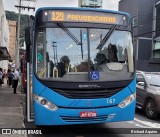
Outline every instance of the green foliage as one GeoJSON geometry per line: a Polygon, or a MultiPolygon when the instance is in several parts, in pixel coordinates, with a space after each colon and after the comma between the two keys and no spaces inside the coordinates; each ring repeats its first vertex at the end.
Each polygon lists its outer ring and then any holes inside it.
{"type": "MultiPolygon", "coordinates": [[[[29,15],[27,15],[21,14],[21,18],[20,29],[20,46],[23,46],[24,41],[25,37],[25,27],[29,26],[28,25],[28,21],[29,15]]],[[[6,16],[7,20],[16,21],[18,21],[18,13],[16,13],[12,11],[4,11],[6,12],[6,16]]]]}

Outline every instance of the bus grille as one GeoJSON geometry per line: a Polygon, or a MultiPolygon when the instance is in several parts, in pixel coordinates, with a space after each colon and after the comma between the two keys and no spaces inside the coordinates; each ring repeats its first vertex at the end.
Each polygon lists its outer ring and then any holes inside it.
{"type": "Polygon", "coordinates": [[[99,90],[66,90],[52,89],[59,94],[68,98],[77,99],[88,99],[103,98],[108,98],[116,94],[122,90],[124,88],[120,88],[116,89],[107,89],[101,90],[103,89],[99,90]]]}
{"type": "Polygon", "coordinates": [[[102,116],[98,116],[93,118],[85,118],[75,117],[71,116],[73,117],[69,116],[61,116],[62,119],[66,122],[93,122],[104,121],[109,119],[108,115],[100,115],[102,116]]]}

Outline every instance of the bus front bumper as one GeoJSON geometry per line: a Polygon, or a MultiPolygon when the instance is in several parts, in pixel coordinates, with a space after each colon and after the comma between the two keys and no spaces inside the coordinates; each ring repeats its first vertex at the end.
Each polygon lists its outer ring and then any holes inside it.
{"type": "Polygon", "coordinates": [[[101,108],[89,109],[82,109],[60,108],[56,109],[58,110],[52,111],[44,107],[38,103],[36,102],[34,102],[34,115],[35,125],[64,125],[83,124],[102,123],[111,122],[128,121],[134,119],[135,109],[136,100],[133,100],[129,105],[123,108],[119,108],[118,106],[101,108]],[[80,117],[80,113],[83,112],[94,112],[96,113],[96,117],[88,118],[80,117]]]}

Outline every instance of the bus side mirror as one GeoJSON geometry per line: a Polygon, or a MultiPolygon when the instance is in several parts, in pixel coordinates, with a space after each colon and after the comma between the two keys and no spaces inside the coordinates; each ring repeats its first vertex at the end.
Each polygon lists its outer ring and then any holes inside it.
{"type": "Polygon", "coordinates": [[[143,82],[138,82],[137,84],[140,86],[144,86],[146,84],[143,82]]]}
{"type": "Polygon", "coordinates": [[[140,86],[146,87],[146,85],[147,87],[146,82],[138,82],[137,84],[140,86]]]}

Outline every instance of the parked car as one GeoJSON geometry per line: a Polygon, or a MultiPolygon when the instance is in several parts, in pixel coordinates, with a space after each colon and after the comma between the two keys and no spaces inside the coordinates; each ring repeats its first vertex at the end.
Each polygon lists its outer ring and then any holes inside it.
{"type": "Polygon", "coordinates": [[[137,82],[136,87],[136,104],[138,108],[142,108],[144,111],[147,117],[147,118],[152,119],[156,119],[160,113],[160,73],[156,72],[147,72],[137,71],[136,74],[136,78],[137,82]]]}

